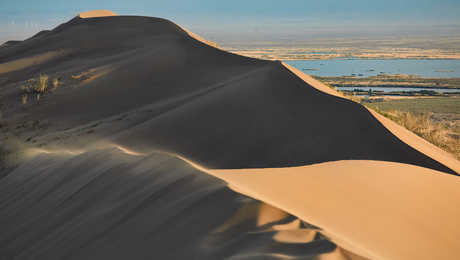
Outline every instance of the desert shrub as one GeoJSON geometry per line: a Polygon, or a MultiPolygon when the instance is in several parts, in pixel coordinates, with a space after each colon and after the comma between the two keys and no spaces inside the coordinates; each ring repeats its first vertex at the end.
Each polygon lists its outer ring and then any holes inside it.
{"type": "Polygon", "coordinates": [[[28,97],[29,94],[37,96],[36,97],[37,101],[39,101],[41,96],[47,92],[56,90],[60,83],[58,78],[53,79],[52,84],[52,88],[49,87],[49,83],[50,79],[48,75],[44,74],[40,74],[38,78],[39,79],[32,79],[28,80],[26,84],[21,86],[20,87],[21,92],[22,96],[22,103],[25,104],[27,103],[28,97]]]}

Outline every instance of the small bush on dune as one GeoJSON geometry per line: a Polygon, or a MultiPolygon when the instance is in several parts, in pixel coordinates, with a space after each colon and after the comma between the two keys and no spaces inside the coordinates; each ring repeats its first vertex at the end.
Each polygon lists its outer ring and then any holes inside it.
{"type": "Polygon", "coordinates": [[[27,81],[27,85],[22,85],[20,88],[22,95],[22,104],[26,104],[28,99],[28,95],[31,94],[36,96],[37,101],[39,101],[41,96],[46,93],[50,91],[55,91],[59,85],[60,83],[58,78],[53,79],[52,84],[52,88],[49,87],[49,83],[50,79],[48,75],[44,74],[40,74],[39,78],[37,79],[31,79],[27,81]]]}

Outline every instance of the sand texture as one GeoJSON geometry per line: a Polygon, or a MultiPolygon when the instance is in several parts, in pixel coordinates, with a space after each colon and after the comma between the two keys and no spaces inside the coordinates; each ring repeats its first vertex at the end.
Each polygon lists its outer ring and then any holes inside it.
{"type": "Polygon", "coordinates": [[[81,14],[49,31],[43,31],[24,41],[0,47],[0,221],[0,259],[310,259],[455,259],[460,257],[458,250],[460,213],[455,205],[460,198],[459,174],[460,163],[450,155],[371,110],[344,98],[326,85],[281,62],[255,59],[226,52],[200,37],[165,19],[134,16],[118,16],[108,11],[94,11],[81,14]],[[39,95],[26,87],[36,83],[40,74],[49,76],[49,88],[39,95]]]}
{"type": "MultiPolygon", "coordinates": [[[[35,157],[9,173],[0,180],[0,220],[1,236],[0,259],[249,259],[285,259],[289,257],[305,258],[331,254],[340,248],[313,229],[301,224],[297,218],[285,212],[230,190],[223,181],[197,170],[181,160],[164,154],[136,155],[128,154],[113,146],[81,153],[72,154],[57,150],[42,151],[35,157]],[[298,225],[288,225],[296,220],[298,225]]],[[[344,259],[346,252],[340,254],[338,259],[344,259]]]]}
{"type": "Polygon", "coordinates": [[[456,259],[459,254],[460,227],[458,223],[460,216],[460,209],[455,206],[460,197],[460,179],[456,176],[450,176],[420,167],[395,163],[371,161],[339,161],[308,166],[270,169],[220,170],[211,172],[233,186],[238,187],[238,191],[251,197],[265,201],[295,215],[311,224],[321,227],[324,234],[344,248],[371,259],[456,259]]]}

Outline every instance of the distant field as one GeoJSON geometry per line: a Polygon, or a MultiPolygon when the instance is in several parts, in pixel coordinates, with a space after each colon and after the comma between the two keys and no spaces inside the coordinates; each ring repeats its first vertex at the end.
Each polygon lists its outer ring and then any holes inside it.
{"type": "Polygon", "coordinates": [[[376,75],[378,76],[364,77],[353,77],[349,76],[335,77],[321,77],[315,76],[315,78],[323,82],[336,87],[421,87],[430,88],[428,87],[437,88],[451,88],[460,89],[460,78],[427,78],[419,77],[411,75],[376,75]]]}
{"type": "Polygon", "coordinates": [[[456,114],[460,114],[460,97],[453,97],[451,98],[426,98],[404,99],[394,100],[376,103],[366,103],[366,105],[372,108],[381,110],[386,111],[395,111],[393,110],[415,113],[430,113],[428,112],[437,113],[456,114]]]}
{"type": "Polygon", "coordinates": [[[444,150],[452,154],[460,160],[460,97],[453,97],[451,98],[445,97],[443,98],[423,98],[403,99],[387,101],[376,103],[366,103],[365,105],[372,108],[411,131],[444,150]]]}

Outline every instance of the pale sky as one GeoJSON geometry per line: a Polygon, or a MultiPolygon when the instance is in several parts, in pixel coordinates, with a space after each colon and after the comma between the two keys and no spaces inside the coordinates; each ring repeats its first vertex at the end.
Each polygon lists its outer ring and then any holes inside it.
{"type": "Polygon", "coordinates": [[[95,9],[109,9],[121,15],[140,15],[167,18],[217,42],[225,40],[252,37],[268,38],[291,37],[344,37],[356,35],[372,36],[405,34],[410,35],[443,35],[460,34],[460,0],[454,0],[323,0],[319,1],[303,0],[234,0],[230,1],[208,0],[160,0],[80,0],[76,1],[62,0],[0,0],[0,43],[9,40],[27,38],[44,29],[51,29],[59,24],[69,20],[80,12],[95,9]]]}

